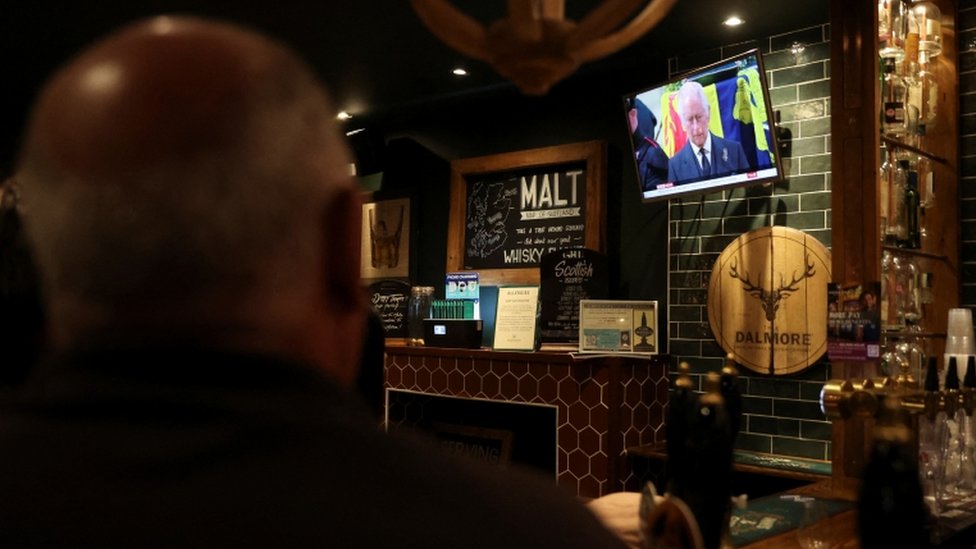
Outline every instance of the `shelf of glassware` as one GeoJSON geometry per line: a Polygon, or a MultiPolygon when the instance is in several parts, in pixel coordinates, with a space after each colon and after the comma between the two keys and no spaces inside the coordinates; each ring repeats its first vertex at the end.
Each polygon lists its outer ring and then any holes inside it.
{"type": "Polygon", "coordinates": [[[882,250],[893,253],[916,257],[937,260],[937,261],[948,262],[949,258],[947,255],[928,252],[920,249],[907,248],[889,245],[882,245],[882,250]]]}
{"type": "Polygon", "coordinates": [[[881,139],[882,143],[889,147],[906,150],[918,155],[925,157],[932,161],[937,162],[943,165],[948,165],[948,160],[945,158],[927,151],[923,149],[882,134],[881,139]]]}

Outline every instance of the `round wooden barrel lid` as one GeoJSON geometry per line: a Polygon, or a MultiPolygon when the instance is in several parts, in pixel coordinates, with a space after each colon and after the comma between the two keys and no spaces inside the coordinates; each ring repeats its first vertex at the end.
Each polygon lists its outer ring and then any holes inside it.
{"type": "Polygon", "coordinates": [[[743,234],[726,247],[714,264],[709,281],[707,307],[710,327],[717,341],[726,352],[732,354],[739,365],[757,372],[776,375],[796,373],[816,362],[827,350],[827,287],[830,280],[830,254],[826,247],[815,238],[799,230],[779,226],[766,227],[743,234]]]}

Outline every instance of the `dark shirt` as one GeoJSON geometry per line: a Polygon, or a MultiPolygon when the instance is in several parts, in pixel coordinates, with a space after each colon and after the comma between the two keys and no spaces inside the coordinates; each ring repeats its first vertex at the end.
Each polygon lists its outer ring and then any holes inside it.
{"type": "Polygon", "coordinates": [[[15,401],[3,403],[0,434],[0,547],[562,547],[617,547],[620,543],[582,505],[556,487],[554,481],[514,470],[500,471],[446,456],[427,441],[379,431],[363,402],[311,367],[267,357],[196,350],[118,349],[57,355],[41,365],[15,401]]]}
{"type": "Polygon", "coordinates": [[[642,187],[644,191],[654,190],[659,185],[667,181],[669,162],[668,157],[658,143],[648,137],[641,137],[635,144],[635,155],[638,168],[638,172],[642,187]]]}

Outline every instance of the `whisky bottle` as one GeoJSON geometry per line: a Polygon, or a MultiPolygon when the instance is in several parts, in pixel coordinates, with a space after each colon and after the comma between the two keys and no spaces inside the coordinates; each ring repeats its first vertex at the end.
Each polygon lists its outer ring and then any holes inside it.
{"type": "Polygon", "coordinates": [[[904,194],[905,239],[903,244],[905,248],[912,249],[917,249],[921,247],[920,206],[920,196],[918,186],[918,173],[910,169],[907,173],[907,185],[904,194]]]}
{"type": "Polygon", "coordinates": [[[890,57],[898,61],[904,57],[904,43],[908,22],[908,11],[902,0],[882,0],[878,1],[879,22],[878,29],[879,51],[882,57],[890,57]]]}
{"type": "Polygon", "coordinates": [[[881,115],[882,133],[893,136],[904,136],[907,132],[906,103],[908,90],[905,79],[897,73],[895,57],[886,57],[883,64],[882,99],[882,111],[881,115]]]}

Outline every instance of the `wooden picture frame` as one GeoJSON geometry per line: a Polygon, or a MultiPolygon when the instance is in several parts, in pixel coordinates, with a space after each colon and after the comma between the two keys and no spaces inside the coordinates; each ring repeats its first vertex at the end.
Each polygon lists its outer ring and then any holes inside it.
{"type": "Polygon", "coordinates": [[[545,252],[555,249],[582,247],[605,252],[606,142],[589,141],[459,160],[451,162],[451,195],[447,244],[447,272],[479,271],[482,285],[539,284],[539,259],[545,252]]]}
{"type": "Polygon", "coordinates": [[[384,279],[397,279],[406,280],[410,278],[411,238],[411,201],[409,197],[403,197],[384,199],[377,199],[375,195],[364,195],[362,207],[361,260],[361,279],[368,281],[384,279]]]}

